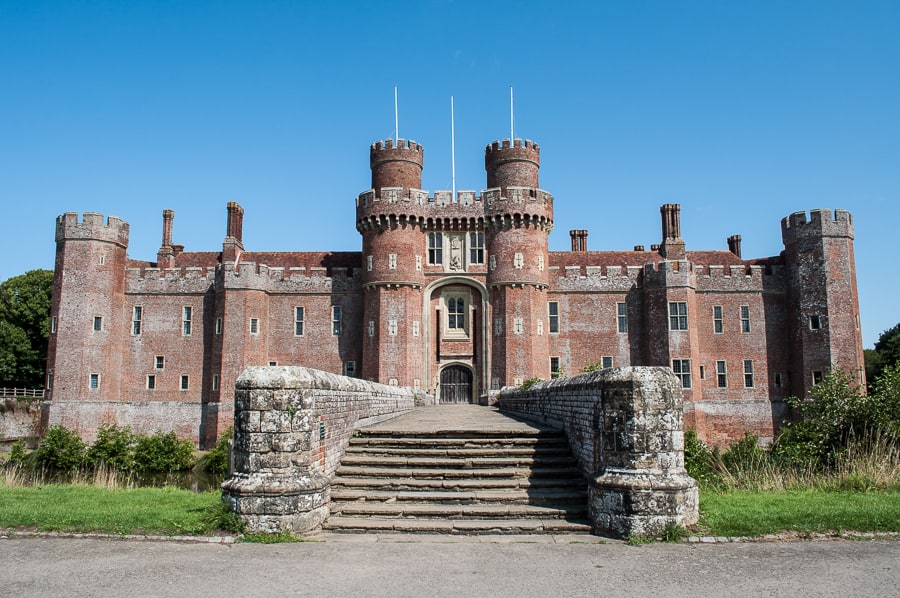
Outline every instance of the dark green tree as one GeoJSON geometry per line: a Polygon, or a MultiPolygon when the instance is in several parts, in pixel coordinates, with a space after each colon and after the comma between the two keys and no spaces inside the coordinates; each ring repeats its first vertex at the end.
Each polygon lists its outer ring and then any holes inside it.
{"type": "Polygon", "coordinates": [[[873,356],[866,352],[866,369],[867,379],[873,381],[878,378],[886,367],[894,365],[900,362],[900,323],[881,333],[878,340],[874,346],[874,352],[873,356]],[[870,370],[870,361],[871,363],[871,373],[870,370]]]}
{"type": "Polygon", "coordinates": [[[33,270],[0,283],[0,386],[30,387],[37,388],[43,386],[47,355],[53,276],[53,272],[48,270],[33,270]]]}

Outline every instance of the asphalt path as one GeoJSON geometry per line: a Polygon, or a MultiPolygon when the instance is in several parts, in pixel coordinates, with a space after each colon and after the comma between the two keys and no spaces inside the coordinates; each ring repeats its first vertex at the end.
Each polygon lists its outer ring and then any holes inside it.
{"type": "Polygon", "coordinates": [[[414,538],[387,541],[361,537],[288,544],[208,544],[150,541],[14,537],[0,540],[0,596],[273,596],[364,597],[489,596],[539,597],[577,596],[900,596],[900,541],[765,542],[691,545],[661,544],[631,546],[620,543],[530,543],[527,538],[471,539],[414,538]]]}

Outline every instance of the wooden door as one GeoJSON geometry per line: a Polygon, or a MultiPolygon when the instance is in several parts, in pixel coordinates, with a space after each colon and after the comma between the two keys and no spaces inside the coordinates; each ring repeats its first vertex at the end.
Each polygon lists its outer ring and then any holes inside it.
{"type": "Polygon", "coordinates": [[[468,403],[472,402],[472,372],[468,368],[458,365],[446,366],[441,372],[440,385],[440,403],[468,403]]]}

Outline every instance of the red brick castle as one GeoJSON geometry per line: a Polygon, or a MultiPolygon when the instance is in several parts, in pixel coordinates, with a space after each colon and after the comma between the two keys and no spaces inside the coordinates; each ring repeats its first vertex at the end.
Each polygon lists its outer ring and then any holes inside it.
{"type": "Polygon", "coordinates": [[[414,142],[388,140],[371,146],[372,188],[357,196],[356,227],[362,237],[362,252],[256,252],[243,248],[241,206],[228,203],[227,231],[221,251],[186,252],[172,240],[173,211],[164,210],[162,243],[155,262],[132,260],[127,254],[129,224],[110,215],[65,213],[56,220],[57,247],[48,370],[51,392],[50,423],[62,423],[90,437],[100,422],[113,421],[142,431],[171,430],[207,446],[231,423],[234,380],[249,365],[301,365],[419,389],[442,402],[478,402],[501,388],[531,379],[578,373],[586,366],[662,365],[671,367],[684,385],[686,422],[718,445],[749,431],[770,439],[785,413],[784,396],[803,394],[833,366],[864,375],[850,213],[841,210],[798,212],[782,220],[783,252],[773,257],[742,259],[739,236],[728,237],[728,251],[687,251],[680,233],[680,206],[662,205],[662,243],[629,251],[587,251],[587,231],[571,231],[572,251],[549,252],[548,235],[553,225],[553,197],[539,186],[540,147],[530,141],[494,142],[485,149],[486,191],[421,191],[423,148],[414,142]]]}

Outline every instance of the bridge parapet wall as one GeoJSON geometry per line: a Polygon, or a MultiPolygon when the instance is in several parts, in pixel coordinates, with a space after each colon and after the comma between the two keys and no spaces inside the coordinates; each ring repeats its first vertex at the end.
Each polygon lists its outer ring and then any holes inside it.
{"type": "Polygon", "coordinates": [[[356,428],[405,413],[414,408],[416,394],[412,389],[384,385],[301,367],[249,367],[235,381],[233,474],[223,485],[223,496],[233,512],[240,516],[250,533],[272,533],[279,532],[306,533],[319,528],[328,514],[330,482],[356,428]]]}
{"type": "Polygon", "coordinates": [[[633,535],[655,535],[668,525],[691,525],[698,520],[698,494],[696,482],[684,470],[683,398],[679,381],[668,368],[652,367],[615,368],[539,383],[527,390],[503,389],[498,404],[502,411],[563,428],[589,484],[589,505],[594,533],[622,537],[633,535]]]}

